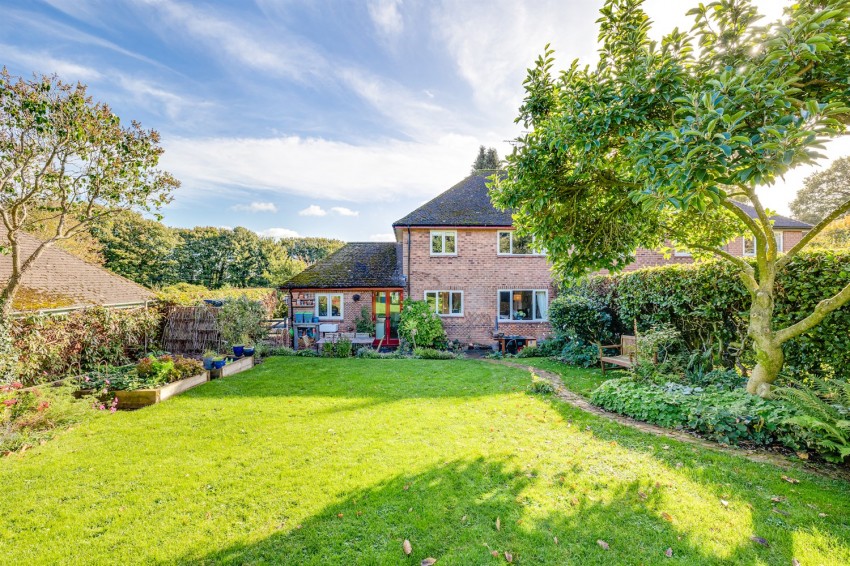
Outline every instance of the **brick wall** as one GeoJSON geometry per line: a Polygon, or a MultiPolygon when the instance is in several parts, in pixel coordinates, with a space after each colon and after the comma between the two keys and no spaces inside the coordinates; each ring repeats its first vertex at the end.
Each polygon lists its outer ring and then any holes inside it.
{"type": "MultiPolygon", "coordinates": [[[[459,290],[464,292],[463,316],[442,318],[449,339],[465,343],[492,344],[496,318],[498,314],[498,289],[547,289],[550,303],[555,295],[552,275],[546,258],[542,256],[497,256],[497,229],[461,228],[457,230],[457,256],[430,256],[430,229],[411,229],[411,257],[407,258],[408,250],[407,231],[403,230],[404,275],[410,265],[409,297],[415,300],[423,300],[425,291],[459,290]]],[[[520,322],[499,322],[499,330],[504,333],[545,338],[552,332],[549,323],[520,322]]]]}

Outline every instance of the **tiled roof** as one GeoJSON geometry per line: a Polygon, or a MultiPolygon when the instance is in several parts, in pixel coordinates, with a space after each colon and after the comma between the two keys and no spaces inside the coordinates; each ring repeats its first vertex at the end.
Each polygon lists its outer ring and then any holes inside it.
{"type": "MultiPolygon", "coordinates": [[[[42,308],[65,307],[141,302],[155,299],[154,294],[146,288],[96,265],[88,263],[54,245],[48,248],[25,274],[13,305],[16,310],[30,310],[42,308]]],[[[39,246],[40,240],[27,234],[19,234],[22,256],[25,260],[39,246]]],[[[0,284],[5,285],[11,275],[12,261],[11,256],[0,254],[0,284]]],[[[0,224],[0,242],[6,242],[6,229],[0,224]]]]}
{"type": "Polygon", "coordinates": [[[470,176],[394,223],[393,227],[408,226],[479,226],[510,227],[513,223],[511,210],[501,211],[496,209],[491,202],[487,185],[491,172],[470,176]]]}
{"type": "Polygon", "coordinates": [[[362,242],[348,244],[296,275],[280,287],[287,289],[306,289],[381,288],[402,287],[404,284],[401,267],[401,252],[399,243],[379,243],[362,242]]]}
{"type": "MultiPolygon", "coordinates": [[[[776,229],[789,229],[808,230],[812,228],[812,225],[795,219],[780,215],[774,215],[769,218],[774,221],[773,227],[776,229]]],[[[758,218],[755,208],[747,204],[736,202],[735,203],[738,207],[745,212],[752,218],[758,218]]]]}

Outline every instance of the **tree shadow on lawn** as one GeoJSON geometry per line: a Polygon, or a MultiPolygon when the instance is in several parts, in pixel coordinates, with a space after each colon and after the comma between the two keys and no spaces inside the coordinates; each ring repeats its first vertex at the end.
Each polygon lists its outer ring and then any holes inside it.
{"type": "MultiPolygon", "coordinates": [[[[515,564],[648,564],[666,561],[665,550],[671,547],[675,563],[754,563],[791,564],[793,537],[773,541],[769,549],[749,541],[749,532],[734,533],[735,543],[717,550],[700,538],[710,537],[712,533],[704,531],[694,538],[677,527],[677,518],[665,517],[658,487],[646,481],[628,481],[615,485],[599,500],[571,493],[567,485],[557,485],[554,498],[542,501],[534,496],[535,484],[552,482],[510,462],[476,461],[455,461],[419,474],[400,476],[376,486],[349,494],[345,501],[332,505],[298,525],[283,517],[279,533],[249,544],[237,544],[201,555],[190,554],[177,561],[181,564],[213,563],[334,564],[417,564],[426,557],[435,557],[439,564],[471,564],[504,563],[504,551],[511,552],[515,564]],[[409,558],[403,554],[402,542],[408,538],[414,550],[409,558]],[[501,553],[498,559],[491,556],[491,550],[501,553]],[[602,549],[599,540],[609,545],[609,550],[602,549]],[[546,504],[548,511],[541,511],[541,502],[546,504]]],[[[718,519],[708,530],[722,527],[723,521],[718,519]]],[[[757,517],[752,520],[757,525],[765,517],[757,517]]],[[[736,513],[749,514],[745,506],[736,513]]],[[[708,485],[713,492],[721,487],[708,485]]]]}
{"type": "Polygon", "coordinates": [[[420,360],[398,359],[379,360],[273,357],[248,372],[213,381],[185,394],[197,397],[334,397],[383,402],[422,398],[475,398],[521,391],[528,383],[531,375],[520,369],[504,367],[475,360],[420,360]]]}

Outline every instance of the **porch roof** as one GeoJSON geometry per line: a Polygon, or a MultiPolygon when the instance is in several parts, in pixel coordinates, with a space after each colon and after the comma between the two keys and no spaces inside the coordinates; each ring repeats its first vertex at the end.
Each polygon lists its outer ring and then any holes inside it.
{"type": "Polygon", "coordinates": [[[402,275],[400,243],[353,242],[347,244],[335,252],[296,275],[281,286],[282,289],[378,289],[404,287],[404,280],[402,275]]]}

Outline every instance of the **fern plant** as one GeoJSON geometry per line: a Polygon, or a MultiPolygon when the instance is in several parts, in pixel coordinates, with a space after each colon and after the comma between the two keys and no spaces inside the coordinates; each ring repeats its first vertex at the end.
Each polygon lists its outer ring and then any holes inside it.
{"type": "Polygon", "coordinates": [[[826,380],[814,378],[810,388],[802,389],[785,387],[778,390],[778,394],[796,410],[796,415],[788,418],[786,422],[799,428],[801,440],[810,448],[818,452],[828,462],[843,463],[850,455],[850,382],[839,380],[826,380]]]}

